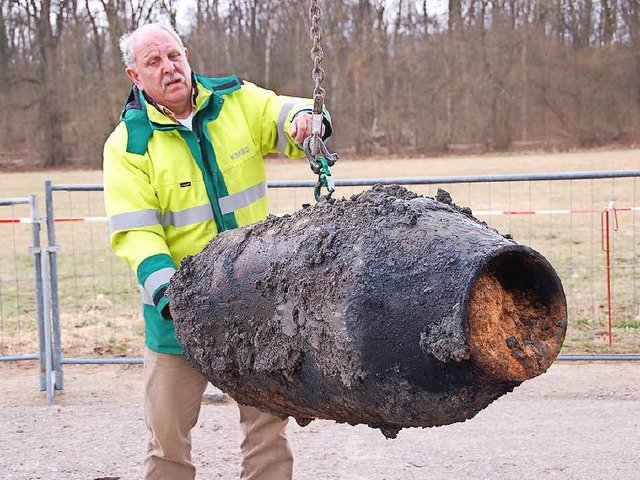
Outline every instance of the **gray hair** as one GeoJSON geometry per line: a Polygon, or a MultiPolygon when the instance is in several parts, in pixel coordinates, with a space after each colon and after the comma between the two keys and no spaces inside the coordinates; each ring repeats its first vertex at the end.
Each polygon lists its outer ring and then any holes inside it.
{"type": "Polygon", "coordinates": [[[119,46],[121,51],[123,64],[129,68],[135,69],[134,43],[136,38],[142,33],[148,30],[156,28],[160,28],[171,34],[178,42],[183,51],[185,47],[178,33],[171,26],[161,23],[150,23],[141,26],[131,32],[126,33],[122,35],[119,41],[119,46]]]}

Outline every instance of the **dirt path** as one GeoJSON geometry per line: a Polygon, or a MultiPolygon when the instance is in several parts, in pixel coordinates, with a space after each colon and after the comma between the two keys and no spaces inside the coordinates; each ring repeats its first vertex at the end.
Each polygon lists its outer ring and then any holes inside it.
{"type": "MultiPolygon", "coordinates": [[[[640,363],[587,363],[562,362],[553,365],[547,373],[522,385],[513,392],[495,402],[470,421],[439,428],[403,430],[395,440],[386,440],[379,431],[362,426],[354,427],[316,420],[303,429],[292,421],[289,430],[296,460],[294,476],[295,480],[336,479],[360,480],[451,479],[609,479],[626,480],[637,479],[640,460],[640,363]]],[[[38,376],[33,364],[20,366],[0,363],[0,478],[4,480],[47,480],[140,479],[145,430],[141,405],[141,368],[137,366],[65,366],[65,390],[57,393],[52,407],[45,407],[44,393],[38,391],[38,376]]],[[[205,404],[194,434],[194,458],[200,479],[238,479],[240,438],[235,404],[229,401],[225,403],[205,404]]]]}

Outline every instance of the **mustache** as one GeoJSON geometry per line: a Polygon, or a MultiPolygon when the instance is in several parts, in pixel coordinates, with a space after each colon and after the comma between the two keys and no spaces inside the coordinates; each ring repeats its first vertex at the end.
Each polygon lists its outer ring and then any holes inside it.
{"type": "Polygon", "coordinates": [[[181,74],[177,72],[172,72],[174,73],[169,73],[164,75],[162,81],[162,88],[165,89],[167,85],[173,82],[178,81],[185,82],[185,77],[181,74]]]}

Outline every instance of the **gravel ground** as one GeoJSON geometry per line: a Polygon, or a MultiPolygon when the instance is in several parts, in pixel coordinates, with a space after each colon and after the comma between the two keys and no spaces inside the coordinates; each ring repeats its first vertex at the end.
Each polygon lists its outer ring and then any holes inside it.
{"type": "MultiPolygon", "coordinates": [[[[531,479],[548,478],[637,480],[640,460],[640,362],[561,362],[553,365],[547,373],[530,381],[498,400],[467,422],[436,428],[403,430],[395,440],[386,440],[379,431],[363,426],[354,427],[327,421],[315,421],[303,429],[292,420],[288,429],[295,456],[294,478],[298,480],[317,479],[531,479]]],[[[44,392],[39,391],[37,367],[32,364],[0,363],[0,478],[4,480],[27,479],[73,480],[140,479],[145,441],[140,366],[113,366],[65,365],[64,370],[64,390],[56,393],[53,406],[46,407],[44,392]]],[[[232,400],[206,402],[194,434],[194,457],[199,479],[238,479],[240,438],[237,409],[232,400]]]]}

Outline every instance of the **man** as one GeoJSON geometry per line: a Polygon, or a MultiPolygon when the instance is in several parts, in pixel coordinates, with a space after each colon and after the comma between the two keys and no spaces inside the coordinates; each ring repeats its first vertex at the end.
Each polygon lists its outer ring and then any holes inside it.
{"type": "MultiPolygon", "coordinates": [[[[110,220],[111,242],[114,252],[128,262],[135,272],[142,291],[146,334],[144,378],[145,386],[145,418],[149,432],[148,449],[144,464],[144,479],[194,479],[195,469],[191,462],[191,430],[196,424],[207,381],[187,364],[176,339],[165,290],[182,257],[197,253],[219,232],[263,220],[267,214],[266,184],[264,154],[277,151],[293,158],[304,157],[300,144],[311,132],[311,101],[281,96],[234,77],[210,78],[192,74],[188,60],[188,52],[175,30],[159,24],[148,24],[122,37],[121,46],[127,74],[134,84],[118,125],[106,142],[104,150],[104,187],[106,207],[110,220]]],[[[284,431],[287,422],[249,407],[239,406],[241,425],[245,435],[241,447],[243,455],[241,478],[289,480],[292,474],[292,456],[284,431]]],[[[324,128],[329,136],[331,129],[329,116],[325,115],[324,128]]]]}

